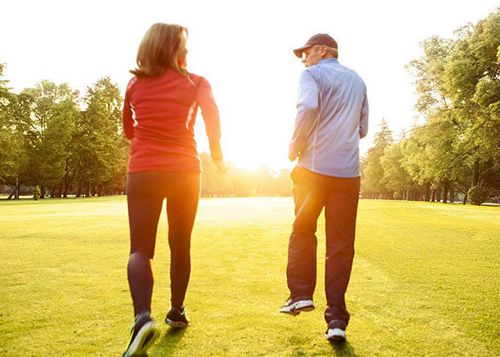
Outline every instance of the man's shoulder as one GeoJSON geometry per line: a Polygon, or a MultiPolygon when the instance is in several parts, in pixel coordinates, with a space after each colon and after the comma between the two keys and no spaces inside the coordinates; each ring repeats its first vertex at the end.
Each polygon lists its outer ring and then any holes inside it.
{"type": "Polygon", "coordinates": [[[337,61],[321,61],[317,65],[307,68],[311,70],[311,74],[317,78],[341,78],[345,79],[352,76],[353,74],[356,75],[354,71],[350,68],[342,64],[337,61]]]}
{"type": "Polygon", "coordinates": [[[346,73],[350,79],[350,80],[354,80],[354,81],[359,83],[362,87],[366,88],[366,85],[363,79],[356,70],[339,63],[339,68],[342,68],[342,72],[346,73]]]}
{"type": "Polygon", "coordinates": [[[357,71],[351,69],[352,73],[353,76],[360,85],[366,90],[366,84],[362,77],[361,77],[357,71]]]}
{"type": "Polygon", "coordinates": [[[300,74],[300,82],[305,81],[309,82],[312,79],[316,81],[317,83],[319,80],[319,72],[312,67],[316,67],[317,66],[312,66],[310,67],[304,68],[300,74]]]}
{"type": "Polygon", "coordinates": [[[355,73],[355,71],[351,68],[342,63],[341,63],[337,60],[338,61],[328,62],[327,62],[322,65],[326,67],[324,68],[331,68],[335,70],[335,71],[347,73],[355,73]]]}
{"type": "Polygon", "coordinates": [[[301,73],[301,78],[313,78],[314,80],[318,81],[321,72],[317,65],[315,65],[303,69],[301,73]]]}

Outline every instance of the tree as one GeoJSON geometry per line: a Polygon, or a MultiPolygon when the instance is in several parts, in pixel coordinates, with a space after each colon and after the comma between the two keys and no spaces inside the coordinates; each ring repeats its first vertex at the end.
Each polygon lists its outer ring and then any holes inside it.
{"type": "Polygon", "coordinates": [[[410,174],[421,184],[430,185],[434,190],[438,189],[442,192],[443,202],[446,202],[448,190],[452,190],[449,197],[453,199],[453,190],[457,189],[465,193],[473,186],[496,182],[495,175],[499,173],[500,133],[500,70],[498,44],[500,40],[500,10],[497,10],[486,19],[475,25],[467,25],[456,32],[456,39],[450,40],[433,37],[423,43],[424,56],[417,60],[412,61],[408,67],[414,76],[418,97],[416,108],[427,120],[425,124],[414,129],[406,142],[402,143],[403,165],[410,174]]]}
{"type": "Polygon", "coordinates": [[[389,193],[387,188],[384,184],[383,180],[384,174],[384,170],[381,163],[381,158],[383,155],[386,148],[392,144],[392,133],[386,121],[383,117],[380,123],[380,130],[375,135],[374,146],[368,150],[367,154],[362,161],[362,187],[363,197],[370,198],[378,198],[383,197],[388,198],[392,198],[392,193],[389,193]]]}
{"type": "Polygon", "coordinates": [[[78,196],[83,190],[86,195],[102,194],[122,191],[126,174],[128,146],[121,129],[121,109],[122,101],[118,86],[111,81],[109,77],[103,77],[87,89],[85,100],[86,107],[77,125],[75,136],[73,141],[74,149],[75,174],[78,182],[79,189],[78,196]]]}
{"type": "Polygon", "coordinates": [[[401,143],[399,142],[386,147],[380,161],[384,172],[382,180],[384,185],[390,190],[397,192],[399,197],[403,199],[410,199],[410,191],[416,188],[417,185],[406,169],[402,165],[403,156],[401,148],[401,143]]]}
{"type": "Polygon", "coordinates": [[[445,72],[445,66],[453,44],[453,40],[446,40],[435,35],[421,44],[424,52],[424,56],[410,62],[407,68],[415,78],[415,85],[418,96],[416,104],[416,109],[425,115],[431,115],[440,110],[445,109],[452,109],[450,100],[444,76],[445,72]]]}
{"type": "Polygon", "coordinates": [[[45,198],[45,191],[48,187],[52,196],[60,196],[63,188],[64,178],[69,169],[68,164],[71,153],[71,143],[79,113],[78,98],[78,91],[74,91],[66,84],[57,85],[45,79],[33,87],[23,90],[21,94],[21,104],[18,111],[18,122],[25,127],[26,143],[30,156],[29,171],[26,175],[30,185],[41,185],[41,198],[45,198]]]}
{"type": "Polygon", "coordinates": [[[470,154],[464,162],[471,168],[472,173],[471,186],[484,185],[482,177],[499,168],[500,136],[500,68],[498,46],[500,42],[500,8],[485,19],[474,25],[469,25],[463,28],[458,32],[459,36],[451,52],[445,68],[445,77],[449,93],[459,114],[458,119],[464,129],[462,135],[461,150],[470,154]]]}
{"type": "Polygon", "coordinates": [[[23,172],[25,171],[27,164],[27,155],[23,144],[22,129],[16,122],[16,110],[18,102],[18,98],[8,87],[8,81],[3,79],[3,71],[6,65],[0,64],[0,183],[15,187],[9,197],[19,198],[20,186],[23,172]]]}

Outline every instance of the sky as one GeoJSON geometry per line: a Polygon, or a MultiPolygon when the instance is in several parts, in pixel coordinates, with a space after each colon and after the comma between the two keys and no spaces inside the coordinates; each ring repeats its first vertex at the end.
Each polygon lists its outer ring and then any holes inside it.
{"type": "MultiPolygon", "coordinates": [[[[329,33],[339,44],[339,62],[353,69],[366,81],[370,106],[370,122],[369,135],[361,141],[361,154],[371,146],[381,118],[385,118],[397,139],[403,130],[411,128],[418,116],[414,110],[415,94],[413,80],[405,67],[410,61],[422,55],[420,43],[433,35],[449,38],[458,27],[484,19],[500,5],[499,0],[422,0],[418,1],[370,0],[331,1],[321,0],[296,1],[292,0],[243,0],[123,1],[86,0],[61,1],[15,0],[1,3],[0,62],[8,64],[4,74],[14,92],[33,86],[41,80],[47,79],[59,84],[65,82],[82,92],[103,76],[110,76],[123,92],[131,75],[128,70],[134,68],[137,49],[144,34],[153,23],[160,22],[180,24],[188,28],[188,71],[205,77],[211,83],[221,116],[223,150],[226,159],[241,167],[267,166],[273,169],[290,168],[293,164],[287,161],[287,151],[295,117],[298,79],[303,68],[300,60],[293,55],[292,49],[302,46],[314,33],[329,33]]],[[[197,117],[196,133],[199,151],[206,151],[208,147],[201,115],[197,117]]]]}

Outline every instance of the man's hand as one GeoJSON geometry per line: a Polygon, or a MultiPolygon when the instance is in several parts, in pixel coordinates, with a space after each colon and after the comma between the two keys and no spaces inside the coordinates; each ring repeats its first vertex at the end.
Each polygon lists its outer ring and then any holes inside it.
{"type": "Polygon", "coordinates": [[[294,149],[293,149],[290,144],[289,153],[288,151],[288,156],[289,160],[293,162],[294,161],[300,156],[300,152],[298,152],[294,149]]]}

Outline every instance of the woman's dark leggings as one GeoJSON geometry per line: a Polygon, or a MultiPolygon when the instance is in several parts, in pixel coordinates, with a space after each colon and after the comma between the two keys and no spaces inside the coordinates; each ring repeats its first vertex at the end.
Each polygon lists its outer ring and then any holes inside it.
{"type": "Polygon", "coordinates": [[[130,230],[131,247],[128,265],[128,279],[133,302],[135,315],[147,310],[151,312],[151,301],[153,285],[153,277],[150,262],[154,255],[158,221],[160,216],[164,199],[167,198],[168,237],[171,255],[170,266],[171,298],[171,305],[180,309],[183,305],[190,274],[190,239],[198,205],[200,190],[200,177],[198,173],[193,174],[162,172],[142,172],[129,174],[127,182],[127,196],[130,230]]]}

